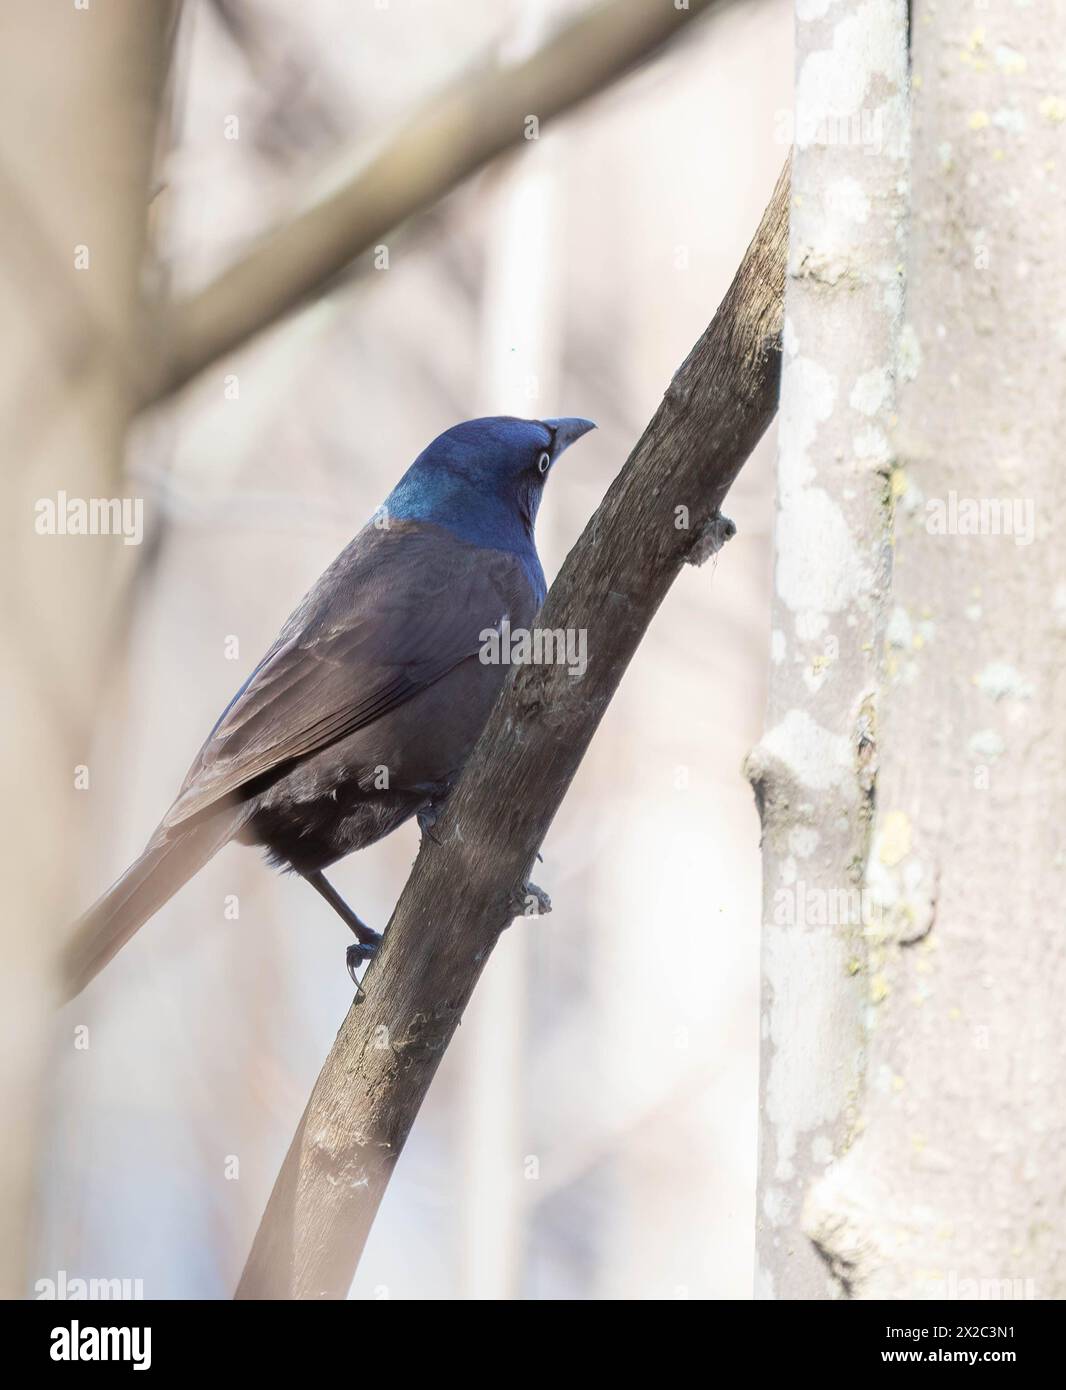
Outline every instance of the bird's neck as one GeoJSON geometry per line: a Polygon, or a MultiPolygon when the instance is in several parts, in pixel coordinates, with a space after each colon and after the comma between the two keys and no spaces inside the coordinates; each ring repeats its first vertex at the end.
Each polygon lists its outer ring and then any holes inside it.
{"type": "Polygon", "coordinates": [[[544,600],[546,583],[534,540],[536,498],[524,505],[524,499],[506,498],[485,494],[483,487],[476,487],[462,478],[433,478],[431,483],[409,474],[394,489],[381,509],[392,520],[429,524],[443,528],[462,540],[475,546],[514,553],[523,564],[538,607],[544,600]]]}
{"type": "Polygon", "coordinates": [[[390,518],[435,524],[473,544],[514,553],[524,557],[528,554],[536,555],[534,535],[535,508],[522,504],[522,499],[485,493],[483,485],[478,486],[459,476],[445,477],[436,476],[431,481],[409,474],[398,484],[383,506],[390,518]]]}

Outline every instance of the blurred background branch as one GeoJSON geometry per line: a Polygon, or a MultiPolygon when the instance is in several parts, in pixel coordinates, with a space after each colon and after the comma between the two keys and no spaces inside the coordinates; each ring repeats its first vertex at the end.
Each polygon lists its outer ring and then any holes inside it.
{"type": "Polygon", "coordinates": [[[121,0],[91,9],[19,0],[0,7],[0,128],[7,133],[0,158],[0,307],[5,329],[0,404],[8,466],[2,471],[2,640],[6,654],[2,762],[15,794],[4,803],[2,840],[6,859],[0,1018],[0,1086],[5,1138],[0,1154],[0,1297],[24,1296],[37,1182],[39,1124],[43,1116],[52,995],[51,966],[63,925],[73,917],[72,884],[75,856],[69,852],[90,812],[89,736],[97,710],[112,600],[132,552],[121,545],[59,538],[38,529],[41,502],[121,495],[123,447],[143,351],[140,282],[150,165],[174,30],[176,4],[121,0]]]}
{"type": "Polygon", "coordinates": [[[424,840],[378,956],[368,972],[366,999],[352,1006],[319,1077],[269,1201],[237,1293],[238,1298],[344,1298],[397,1159],[443,1055],[500,933],[529,900],[525,886],[536,854],[619,682],[675,576],[700,547],[733,480],[776,412],[780,366],[779,345],[787,243],[789,171],[786,163],[762,222],[713,321],[675,376],[659,408],[554,583],[539,620],[545,628],[588,631],[592,636],[587,673],[576,683],[562,666],[522,666],[498,703],[431,840],[424,840]]]}
{"type": "MultiPolygon", "coordinates": [[[[145,388],[145,406],[179,389],[213,361],[238,347],[330,283],[353,258],[373,247],[381,237],[432,203],[505,149],[537,137],[545,122],[590,97],[649,56],[693,18],[724,0],[691,0],[680,10],[669,0],[609,0],[568,23],[532,55],[513,64],[494,62],[464,73],[425,105],[352,174],[291,218],[263,236],[245,256],[201,290],[175,302],[161,317],[159,371],[145,388]]],[[[232,26],[231,5],[222,9],[232,26]]]]}

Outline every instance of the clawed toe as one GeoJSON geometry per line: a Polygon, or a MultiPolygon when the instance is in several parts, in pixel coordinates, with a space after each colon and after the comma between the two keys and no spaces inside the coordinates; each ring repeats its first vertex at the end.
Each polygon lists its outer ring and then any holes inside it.
{"type": "Polygon", "coordinates": [[[377,952],[380,942],[380,937],[377,941],[370,943],[354,943],[348,946],[346,952],[346,963],[349,974],[361,997],[363,991],[357,976],[358,969],[371,959],[377,952]]]}

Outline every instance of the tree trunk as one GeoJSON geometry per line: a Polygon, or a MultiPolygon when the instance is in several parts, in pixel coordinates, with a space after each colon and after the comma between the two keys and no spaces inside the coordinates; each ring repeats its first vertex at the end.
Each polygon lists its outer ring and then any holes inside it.
{"type": "Polygon", "coordinates": [[[949,6],[918,5],[914,28],[914,209],[909,253],[894,496],[896,549],[875,830],[866,879],[872,912],[867,1077],[858,1140],[809,1198],[804,1224],[844,1290],[856,1297],[1064,1297],[1066,1290],[1062,1153],[1066,1142],[1066,1048],[1061,1021],[1066,974],[1063,922],[1066,659],[1066,600],[1057,527],[1066,512],[1063,468],[1066,208],[1061,184],[1066,105],[1060,56],[1066,51],[1066,13],[1059,7],[1021,8],[996,0],[965,20],[949,6]]]}
{"type": "Polygon", "coordinates": [[[143,355],[138,344],[140,271],[149,196],[149,168],[173,7],[125,0],[78,8],[69,0],[10,0],[0,8],[0,89],[3,105],[3,156],[0,160],[0,313],[5,327],[0,416],[4,421],[7,463],[3,476],[3,649],[5,653],[4,766],[7,786],[23,790],[5,806],[3,840],[11,869],[5,874],[0,1064],[5,1141],[0,1150],[0,1296],[25,1295],[36,1138],[52,992],[51,966],[74,910],[72,849],[93,809],[89,740],[92,704],[107,646],[108,618],[119,572],[132,554],[120,535],[49,534],[47,506],[64,516],[63,498],[84,501],[120,496],[122,443],[143,355]]]}
{"type": "Polygon", "coordinates": [[[906,0],[886,0],[844,12],[800,4],[797,28],[795,146],[779,433],[771,678],[766,732],[747,763],[762,819],[764,864],[763,999],[757,1234],[757,1293],[762,1297],[822,1298],[830,1289],[824,1264],[798,1227],[805,1192],[850,1141],[863,1066],[864,948],[859,889],[871,814],[877,673],[889,570],[888,433],[895,404],[894,362],[902,307],[900,265],[906,171],[906,0]]]}

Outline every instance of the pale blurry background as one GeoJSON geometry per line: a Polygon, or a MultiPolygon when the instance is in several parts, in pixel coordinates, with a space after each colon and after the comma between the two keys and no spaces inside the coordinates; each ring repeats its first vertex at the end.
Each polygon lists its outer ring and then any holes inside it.
{"type": "MultiPolygon", "coordinates": [[[[665,53],[389,238],[387,270],[362,256],[345,284],[196,381],[179,400],[140,422],[128,457],[146,513],[126,667],[113,678],[92,762],[92,792],[78,800],[86,904],[141,850],[212,723],[302,594],[432,437],[458,420],[483,414],[588,415],[601,427],[568,456],[547,489],[537,534],[550,580],[716,306],[755,228],[787,150],[774,138],[791,98],[791,9],[785,0],[753,0],[689,26],[665,53]]],[[[682,574],[632,665],[546,842],[536,879],[554,899],[550,918],[514,924],[496,949],[394,1176],[352,1291],[354,1298],[746,1298],[751,1294],[757,1097],[758,819],[739,764],[760,733],[769,648],[770,438],[746,465],[726,508],[739,532],[714,565],[682,574]]],[[[252,850],[231,845],[177,896],[56,1024],[35,1275],[142,1278],[146,1297],[229,1297],[311,1086],[352,997],[343,961],[347,929],[304,883],[272,874],[252,850]],[[89,1026],[90,1048],[74,1048],[76,1026],[89,1026]]],[[[178,43],[173,142],[152,214],[165,276],[182,291],[202,285],[288,208],[291,191],[347,147],[372,138],[493,44],[522,51],[573,5],[448,0],[199,1],[187,6],[178,43]]],[[[337,887],[367,921],[384,927],[414,857],[418,832],[412,825],[334,870],[337,887]]]]}

